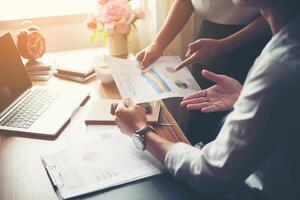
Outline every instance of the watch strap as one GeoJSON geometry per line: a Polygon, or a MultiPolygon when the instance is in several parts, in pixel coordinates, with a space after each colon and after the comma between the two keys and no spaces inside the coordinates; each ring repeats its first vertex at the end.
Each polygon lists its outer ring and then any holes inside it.
{"type": "Polygon", "coordinates": [[[135,130],[135,134],[139,135],[141,139],[143,146],[143,150],[147,149],[146,148],[146,140],[145,138],[147,133],[149,133],[151,131],[155,133],[156,133],[156,131],[153,126],[149,125],[146,126],[136,131],[135,130]]]}

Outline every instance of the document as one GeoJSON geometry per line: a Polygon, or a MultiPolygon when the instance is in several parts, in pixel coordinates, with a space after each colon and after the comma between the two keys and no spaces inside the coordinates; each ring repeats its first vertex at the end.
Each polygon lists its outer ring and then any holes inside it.
{"type": "Polygon", "coordinates": [[[163,167],[160,162],[149,153],[139,151],[133,146],[132,139],[128,136],[122,134],[116,126],[112,125],[110,126],[89,126],[88,129],[89,134],[96,136],[95,143],[62,151],[48,155],[42,156],[42,161],[54,185],[57,189],[57,193],[61,198],[65,199],[107,188],[119,185],[154,175],[159,174],[163,172],[163,167]]]}
{"type": "Polygon", "coordinates": [[[138,66],[137,60],[121,59],[113,57],[107,57],[105,58],[111,70],[114,79],[117,86],[122,97],[125,98],[129,97],[136,103],[155,101],[166,98],[177,97],[184,97],[193,93],[200,90],[199,86],[188,69],[184,68],[176,72],[174,71],[174,67],[182,60],[177,56],[164,56],[159,58],[156,62],[149,66],[149,68],[145,70],[141,70],[138,66]]]}

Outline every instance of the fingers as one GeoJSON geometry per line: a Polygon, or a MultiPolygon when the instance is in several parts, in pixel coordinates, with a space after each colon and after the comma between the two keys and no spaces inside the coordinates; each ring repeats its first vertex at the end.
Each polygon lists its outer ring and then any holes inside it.
{"type": "Polygon", "coordinates": [[[123,123],[125,122],[121,120],[123,119],[117,118],[115,120],[116,124],[120,131],[124,134],[130,135],[128,129],[127,131],[128,128],[126,124],[127,123],[123,123]]]}
{"type": "Polygon", "coordinates": [[[198,39],[200,40],[197,40],[189,44],[189,48],[186,54],[186,57],[188,57],[192,55],[194,53],[199,49],[202,47],[203,47],[203,39],[198,39]]]}
{"type": "Polygon", "coordinates": [[[124,112],[128,110],[133,108],[135,105],[132,101],[131,99],[127,98],[125,99],[124,99],[118,103],[118,105],[115,111],[115,114],[118,116],[124,112]]]}
{"type": "Polygon", "coordinates": [[[202,103],[190,104],[185,107],[189,110],[200,110],[205,107],[211,106],[213,104],[210,102],[204,102],[202,103]]]}
{"type": "Polygon", "coordinates": [[[196,98],[201,97],[203,97],[207,96],[207,90],[203,90],[196,92],[188,96],[183,98],[183,101],[196,98]]]}
{"type": "Polygon", "coordinates": [[[136,54],[136,58],[138,62],[139,60],[140,64],[139,67],[142,69],[144,69],[148,67],[154,60],[150,54],[151,53],[144,51],[146,50],[143,50],[136,54]]]}
{"type": "Polygon", "coordinates": [[[155,57],[154,59],[150,54],[151,53],[145,53],[145,54],[142,61],[140,63],[140,67],[141,69],[145,69],[151,64],[155,61],[155,57]]]}
{"type": "Polygon", "coordinates": [[[175,70],[176,71],[177,71],[183,68],[184,67],[189,65],[194,62],[196,58],[196,54],[193,54],[193,55],[187,58],[179,64],[174,68],[175,70]]]}
{"type": "Polygon", "coordinates": [[[224,76],[222,75],[217,74],[209,71],[207,70],[202,70],[202,75],[207,79],[219,84],[223,84],[222,83],[224,79],[224,76]]]}
{"type": "Polygon", "coordinates": [[[189,49],[190,53],[194,53],[195,51],[201,47],[201,40],[196,40],[198,41],[195,41],[189,44],[189,49]]]}
{"type": "Polygon", "coordinates": [[[210,100],[205,97],[201,97],[199,98],[191,99],[182,101],[180,105],[183,107],[184,107],[191,104],[196,104],[206,102],[210,102],[208,101],[210,100]]]}
{"type": "Polygon", "coordinates": [[[136,106],[135,105],[135,103],[129,98],[125,98],[123,101],[124,105],[128,108],[136,106]]]}
{"type": "Polygon", "coordinates": [[[145,50],[143,50],[141,51],[136,54],[136,58],[138,61],[142,61],[144,57],[145,53],[145,50]]]}
{"type": "Polygon", "coordinates": [[[208,113],[220,111],[220,108],[218,106],[214,105],[209,105],[211,106],[204,107],[200,110],[204,113],[208,113]]]}
{"type": "Polygon", "coordinates": [[[187,109],[190,110],[201,110],[201,112],[206,113],[216,112],[220,111],[220,109],[217,105],[210,102],[202,102],[204,103],[192,104],[187,105],[187,109]]]}
{"type": "Polygon", "coordinates": [[[149,66],[151,58],[150,60],[150,57],[148,53],[145,53],[145,54],[141,62],[140,63],[140,68],[143,69],[147,68],[149,66]]]}
{"type": "Polygon", "coordinates": [[[116,120],[115,121],[117,126],[123,134],[124,132],[122,126],[122,122],[121,121],[118,117],[114,119],[116,120]]]}
{"type": "Polygon", "coordinates": [[[190,57],[192,54],[191,50],[189,48],[185,55],[185,57],[190,57]]]}

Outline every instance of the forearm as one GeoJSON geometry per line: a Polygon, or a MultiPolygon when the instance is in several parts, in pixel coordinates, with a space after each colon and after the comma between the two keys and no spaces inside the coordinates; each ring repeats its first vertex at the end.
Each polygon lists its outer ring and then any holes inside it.
{"type": "Polygon", "coordinates": [[[159,32],[156,36],[153,42],[158,44],[164,49],[169,45],[176,36],[182,29],[192,14],[193,12],[193,6],[191,2],[191,0],[176,0],[173,4],[164,23],[164,24],[159,32]]]}
{"type": "Polygon", "coordinates": [[[157,158],[160,162],[164,163],[164,160],[167,153],[171,148],[174,144],[161,137],[155,133],[153,132],[149,132],[146,136],[146,149],[157,158]]]}
{"type": "Polygon", "coordinates": [[[224,53],[228,53],[244,45],[246,45],[271,33],[271,31],[268,25],[266,20],[262,17],[259,17],[254,21],[241,30],[221,40],[224,44],[225,49],[224,53]]]}

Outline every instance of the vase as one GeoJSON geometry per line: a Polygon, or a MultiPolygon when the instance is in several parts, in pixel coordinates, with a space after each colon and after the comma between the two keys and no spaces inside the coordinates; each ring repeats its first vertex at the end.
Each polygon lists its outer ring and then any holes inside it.
{"type": "Polygon", "coordinates": [[[123,34],[115,32],[107,37],[107,47],[109,55],[122,58],[126,58],[128,54],[128,44],[127,40],[128,34],[123,34]]]}

